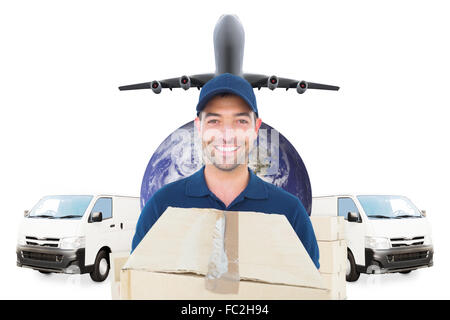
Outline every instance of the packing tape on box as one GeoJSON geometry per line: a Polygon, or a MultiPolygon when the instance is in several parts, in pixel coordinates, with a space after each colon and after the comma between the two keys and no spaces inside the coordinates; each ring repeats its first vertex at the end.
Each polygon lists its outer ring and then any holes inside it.
{"type": "Polygon", "coordinates": [[[239,255],[239,239],[238,212],[231,212],[223,211],[222,215],[218,215],[213,236],[213,247],[209,261],[208,267],[208,271],[205,277],[205,288],[216,293],[238,293],[240,277],[239,274],[239,263],[238,259],[239,255]]]}

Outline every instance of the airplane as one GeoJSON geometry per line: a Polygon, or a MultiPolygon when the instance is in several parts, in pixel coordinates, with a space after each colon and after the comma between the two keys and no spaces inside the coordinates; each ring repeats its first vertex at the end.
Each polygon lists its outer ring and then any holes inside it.
{"type": "Polygon", "coordinates": [[[239,19],[236,15],[227,14],[220,17],[215,27],[213,37],[216,69],[214,73],[210,73],[191,75],[183,75],[180,77],[122,86],[118,89],[122,91],[127,90],[150,89],[158,95],[164,87],[171,90],[174,88],[182,88],[185,90],[195,87],[199,90],[208,81],[218,75],[225,73],[229,73],[240,76],[247,80],[253,87],[259,90],[263,87],[267,87],[271,90],[278,88],[285,88],[287,90],[294,87],[299,94],[303,94],[306,90],[310,89],[331,90],[335,91],[340,90],[338,86],[327,85],[323,84],[284,78],[273,75],[269,76],[260,74],[243,73],[242,68],[243,64],[244,44],[244,29],[239,19]]]}

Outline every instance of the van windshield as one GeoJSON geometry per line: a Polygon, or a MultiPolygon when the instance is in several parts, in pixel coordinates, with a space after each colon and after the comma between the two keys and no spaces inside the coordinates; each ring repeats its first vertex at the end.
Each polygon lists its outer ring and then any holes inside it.
{"type": "Polygon", "coordinates": [[[37,218],[60,219],[80,219],[83,215],[87,208],[93,197],[94,196],[79,196],[68,195],[64,196],[47,196],[41,199],[33,208],[29,213],[28,218],[37,218]]]}
{"type": "Polygon", "coordinates": [[[397,196],[387,195],[383,196],[373,195],[366,195],[364,196],[357,196],[357,197],[363,208],[367,216],[372,219],[386,218],[390,219],[413,218],[420,218],[422,217],[421,213],[413,203],[407,198],[403,196],[397,196]]]}

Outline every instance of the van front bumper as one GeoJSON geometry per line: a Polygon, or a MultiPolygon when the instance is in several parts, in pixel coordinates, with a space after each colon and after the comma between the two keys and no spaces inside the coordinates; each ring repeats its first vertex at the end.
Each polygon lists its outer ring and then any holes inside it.
{"type": "Polygon", "coordinates": [[[365,251],[366,268],[365,273],[384,273],[406,271],[412,270],[424,267],[431,267],[433,264],[433,255],[434,253],[433,246],[413,246],[409,247],[403,248],[379,249],[372,249],[366,248],[365,251]]]}
{"type": "Polygon", "coordinates": [[[89,268],[85,268],[85,248],[75,249],[77,250],[42,247],[24,245],[16,247],[17,262],[17,266],[22,267],[26,267],[46,272],[65,273],[83,273],[90,272],[89,268]]]}

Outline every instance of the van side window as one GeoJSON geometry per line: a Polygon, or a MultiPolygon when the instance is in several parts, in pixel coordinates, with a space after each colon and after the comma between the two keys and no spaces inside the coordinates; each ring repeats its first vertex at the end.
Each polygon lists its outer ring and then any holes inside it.
{"type": "Polygon", "coordinates": [[[94,212],[102,212],[102,219],[104,220],[110,218],[112,218],[112,198],[99,198],[96,202],[91,212],[91,214],[94,212]]]}
{"type": "Polygon", "coordinates": [[[352,212],[359,213],[359,211],[356,206],[356,205],[352,199],[350,198],[339,198],[338,201],[338,215],[341,216],[343,216],[347,221],[347,218],[348,212],[352,212]]]}

